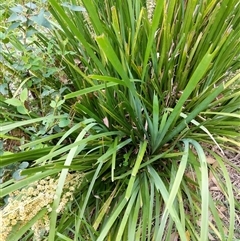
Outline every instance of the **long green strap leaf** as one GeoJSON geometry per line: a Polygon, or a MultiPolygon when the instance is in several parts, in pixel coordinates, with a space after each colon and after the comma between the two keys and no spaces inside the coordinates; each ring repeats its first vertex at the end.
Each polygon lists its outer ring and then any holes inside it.
{"type": "Polygon", "coordinates": [[[110,82],[112,83],[107,83],[93,86],[91,87],[85,88],[81,90],[76,91],[68,94],[64,96],[65,99],[69,99],[81,96],[82,95],[83,95],[97,91],[99,91],[103,89],[107,89],[105,88],[118,85],[118,83],[110,82]]]}
{"type": "Polygon", "coordinates": [[[200,164],[201,181],[200,185],[201,193],[201,223],[200,225],[201,229],[200,240],[208,240],[208,232],[209,206],[209,192],[208,173],[208,169],[207,164],[206,157],[202,148],[199,143],[192,139],[184,139],[181,141],[183,141],[185,145],[192,144],[194,147],[196,149],[200,164]]]}
{"type": "Polygon", "coordinates": [[[182,158],[178,167],[178,170],[176,176],[174,177],[174,181],[172,187],[171,186],[171,191],[169,195],[169,197],[166,203],[166,207],[162,215],[164,217],[166,217],[164,221],[162,221],[159,230],[160,236],[156,236],[158,237],[158,240],[162,240],[163,237],[162,236],[164,233],[166,223],[168,215],[167,215],[173,207],[173,204],[177,196],[177,194],[179,190],[180,185],[182,181],[183,175],[186,169],[188,157],[189,144],[187,142],[183,142],[185,143],[184,154],[182,157],[182,158]]]}
{"type": "Polygon", "coordinates": [[[39,122],[44,121],[51,119],[54,120],[52,119],[57,119],[66,118],[66,116],[62,115],[61,116],[57,116],[49,115],[49,116],[38,118],[27,120],[15,122],[11,124],[7,124],[5,125],[1,124],[0,133],[0,134],[4,134],[16,128],[27,125],[39,122]]]}
{"type": "Polygon", "coordinates": [[[127,201],[129,199],[132,193],[133,187],[136,177],[136,175],[139,169],[141,163],[143,159],[144,155],[146,151],[147,145],[147,141],[144,141],[144,142],[140,144],[140,148],[139,151],[134,167],[132,171],[131,177],[129,181],[128,188],[127,188],[125,197],[127,201]]]}
{"type": "Polygon", "coordinates": [[[114,67],[130,90],[132,90],[132,93],[135,93],[133,86],[126,72],[122,66],[122,64],[119,59],[111,45],[107,37],[103,34],[95,38],[99,46],[104,53],[107,57],[113,66],[114,67]]]}
{"type": "MultiPolygon", "coordinates": [[[[69,169],[68,168],[64,168],[61,172],[58,182],[58,184],[55,195],[56,195],[56,197],[52,205],[52,210],[50,220],[50,229],[48,239],[50,241],[55,239],[55,235],[57,218],[58,212],[57,214],[57,209],[59,205],[63,189],[68,172],[69,169]]],[[[79,149],[80,145],[74,146],[76,147],[71,148],[64,164],[66,166],[70,166],[74,157],[76,152],[80,150],[79,149]]],[[[97,124],[95,123],[91,123],[85,127],[80,133],[76,139],[75,142],[77,142],[83,139],[88,131],[95,125],[97,124]]],[[[82,145],[82,149],[84,146],[85,145],[82,145]]]]}
{"type": "Polygon", "coordinates": [[[169,117],[162,131],[158,136],[156,141],[156,145],[153,151],[157,151],[155,150],[161,145],[163,145],[162,141],[166,134],[169,130],[169,128],[174,121],[180,114],[185,102],[196,87],[196,86],[201,79],[204,75],[209,67],[210,64],[214,56],[214,55],[209,53],[210,51],[209,49],[209,52],[205,55],[195,71],[189,81],[189,82],[183,92],[183,93],[175,107],[174,110],[169,117]]]}
{"type": "MultiPolygon", "coordinates": [[[[59,24],[62,25],[66,26],[73,32],[71,33],[77,37],[77,38],[83,45],[86,50],[86,51],[94,62],[99,68],[102,72],[106,74],[106,70],[105,70],[104,66],[96,56],[93,50],[85,38],[74,24],[69,16],[68,17],[64,10],[59,4],[56,0],[49,0],[49,1],[53,8],[56,13],[57,15],[58,13],[59,24]]],[[[86,3],[86,6],[89,7],[89,5],[90,4],[86,3]]]]}
{"type": "MultiPolygon", "coordinates": [[[[152,180],[153,181],[156,188],[161,194],[163,198],[165,203],[167,203],[169,199],[169,193],[164,183],[157,172],[155,171],[153,167],[149,165],[148,167],[148,171],[152,180]]],[[[168,209],[170,214],[176,225],[176,227],[178,230],[180,237],[182,241],[187,241],[185,233],[185,231],[182,226],[179,218],[177,212],[174,207],[168,209]]],[[[156,240],[158,240],[157,238],[156,240]]]]}
{"type": "Polygon", "coordinates": [[[143,65],[142,78],[141,78],[143,81],[147,68],[148,64],[148,60],[151,53],[152,47],[154,41],[154,37],[156,32],[159,27],[161,27],[159,23],[161,17],[163,13],[164,4],[165,6],[166,2],[164,1],[157,1],[157,3],[155,9],[153,18],[152,23],[150,30],[150,33],[148,37],[148,40],[145,53],[143,65]]]}

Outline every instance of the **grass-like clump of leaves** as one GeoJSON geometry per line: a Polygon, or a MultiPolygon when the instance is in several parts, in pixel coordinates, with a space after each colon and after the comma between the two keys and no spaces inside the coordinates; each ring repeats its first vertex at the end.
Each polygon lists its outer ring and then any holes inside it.
{"type": "MultiPolygon", "coordinates": [[[[6,198],[6,207],[1,210],[2,218],[7,220],[10,214],[7,208],[21,193],[42,180],[58,180],[47,185],[54,185],[55,195],[31,220],[5,224],[11,227],[11,233],[6,240],[30,240],[37,228],[39,240],[117,240],[180,240],[185,241],[226,240],[231,241],[238,237],[235,228],[236,212],[240,206],[234,195],[234,189],[227,171],[227,151],[238,152],[240,145],[240,72],[240,8],[238,0],[207,0],[195,1],[173,0],[169,1],[103,0],[62,1],[49,0],[49,4],[40,10],[34,5],[11,8],[6,15],[9,21],[4,29],[1,64],[6,74],[5,94],[1,96],[1,135],[6,141],[15,138],[11,136],[12,130],[21,129],[21,138],[14,137],[20,142],[18,152],[1,156],[1,168],[21,162],[28,162],[29,166],[19,172],[18,181],[11,178],[1,184],[1,197],[6,198]],[[225,195],[229,214],[227,222],[220,218],[218,207],[209,190],[209,173],[215,177],[221,192],[225,195]],[[65,209],[58,212],[60,203],[67,194],[65,187],[69,174],[79,174],[79,183],[65,203],[65,209]],[[209,156],[216,161],[214,167],[208,161],[209,156]],[[12,88],[9,78],[16,78],[12,88]],[[41,228],[35,226],[43,220],[41,228]],[[46,214],[49,221],[46,226],[46,214]],[[13,87],[17,90],[11,93],[13,87]]],[[[15,212],[21,212],[24,207],[16,207],[15,212]]]]}

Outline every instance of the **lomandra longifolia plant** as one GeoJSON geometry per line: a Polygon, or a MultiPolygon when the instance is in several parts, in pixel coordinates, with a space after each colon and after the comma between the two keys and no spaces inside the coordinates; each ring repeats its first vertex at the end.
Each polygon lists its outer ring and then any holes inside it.
{"type": "MultiPolygon", "coordinates": [[[[228,173],[229,165],[239,174],[239,168],[229,160],[227,153],[239,153],[240,127],[240,96],[240,60],[240,15],[238,0],[228,0],[216,1],[210,0],[192,1],[174,0],[170,1],[96,0],[88,0],[64,2],[53,0],[49,0],[48,15],[44,15],[51,25],[47,32],[35,29],[36,40],[31,44],[40,51],[45,51],[51,47],[51,56],[60,72],[43,76],[40,71],[30,67],[29,78],[38,77],[41,84],[50,84],[53,90],[61,90],[60,94],[51,102],[52,112],[40,117],[37,112],[19,115],[9,119],[7,101],[2,104],[7,122],[2,124],[2,135],[8,139],[11,130],[21,127],[30,138],[22,143],[17,153],[2,156],[1,166],[4,167],[12,163],[27,161],[31,164],[20,172],[22,178],[17,181],[11,180],[3,185],[1,196],[10,198],[2,210],[7,210],[31,188],[38,183],[52,181],[54,185],[47,204],[26,222],[19,220],[11,221],[11,232],[5,240],[28,240],[33,237],[42,240],[131,240],[173,240],[177,239],[185,241],[226,240],[230,241],[239,239],[238,222],[239,202],[236,196],[235,186],[231,181],[228,173]],[[220,218],[220,212],[225,204],[216,201],[211,195],[209,181],[213,179],[226,201],[225,213],[226,219],[220,218]],[[34,133],[28,126],[34,126],[37,130],[42,125],[50,127],[41,132],[34,133]],[[68,186],[70,175],[75,181],[68,186]]],[[[4,50],[5,63],[9,70],[14,70],[15,66],[11,65],[11,54],[4,50]]],[[[16,38],[8,38],[13,45],[16,38]]],[[[24,48],[20,40],[19,44],[24,48]]]]}

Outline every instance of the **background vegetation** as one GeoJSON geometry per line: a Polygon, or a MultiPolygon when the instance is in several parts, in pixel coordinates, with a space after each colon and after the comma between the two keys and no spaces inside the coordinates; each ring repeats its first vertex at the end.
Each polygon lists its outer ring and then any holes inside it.
{"type": "Polygon", "coordinates": [[[240,8],[237,0],[163,1],[101,0],[63,1],[50,0],[46,2],[10,2],[0,4],[1,24],[1,55],[0,62],[2,71],[0,91],[2,153],[0,167],[2,208],[1,213],[3,224],[1,228],[2,240],[173,240],[236,240],[240,238],[237,227],[239,200],[235,194],[239,192],[231,182],[228,171],[229,165],[239,174],[240,168],[228,160],[229,153],[238,154],[240,145],[240,94],[240,8]],[[209,182],[213,177],[218,188],[225,197],[225,204],[217,203],[210,191],[209,182]],[[227,221],[219,217],[222,204],[227,207],[227,221]]]}

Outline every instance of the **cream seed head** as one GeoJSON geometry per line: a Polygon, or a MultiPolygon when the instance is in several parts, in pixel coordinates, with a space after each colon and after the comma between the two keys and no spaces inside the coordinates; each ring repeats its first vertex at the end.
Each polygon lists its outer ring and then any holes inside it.
{"type": "MultiPolygon", "coordinates": [[[[49,232],[49,227],[50,223],[49,218],[49,214],[52,210],[51,205],[54,200],[56,188],[58,184],[58,180],[47,176],[47,178],[37,181],[33,183],[29,186],[20,190],[15,191],[10,193],[7,206],[0,210],[1,223],[0,232],[0,241],[6,240],[12,229],[16,224],[20,224],[20,228],[30,221],[36,214],[44,208],[46,208],[46,213],[43,218],[37,221],[32,227],[34,234],[34,240],[42,240],[42,235],[49,232]]],[[[65,184],[64,184],[62,196],[57,211],[59,213],[63,212],[68,202],[73,199],[73,192],[81,183],[82,178],[82,174],[78,173],[70,174],[70,172],[67,176],[65,184]]]]}
{"type": "Polygon", "coordinates": [[[152,19],[156,4],[156,0],[147,0],[146,4],[147,8],[148,18],[151,23],[152,21],[152,19]]]}
{"type": "Polygon", "coordinates": [[[17,224],[17,220],[12,220],[11,223],[12,226],[15,226],[17,224]]]}
{"type": "Polygon", "coordinates": [[[74,185],[73,187],[72,185],[69,189],[70,191],[74,191],[75,189],[74,185]]]}
{"type": "Polygon", "coordinates": [[[42,185],[44,185],[48,183],[46,181],[42,179],[43,180],[40,180],[39,184],[42,185]]]}
{"type": "Polygon", "coordinates": [[[71,196],[73,194],[70,192],[68,192],[64,195],[67,197],[71,196]]]}

